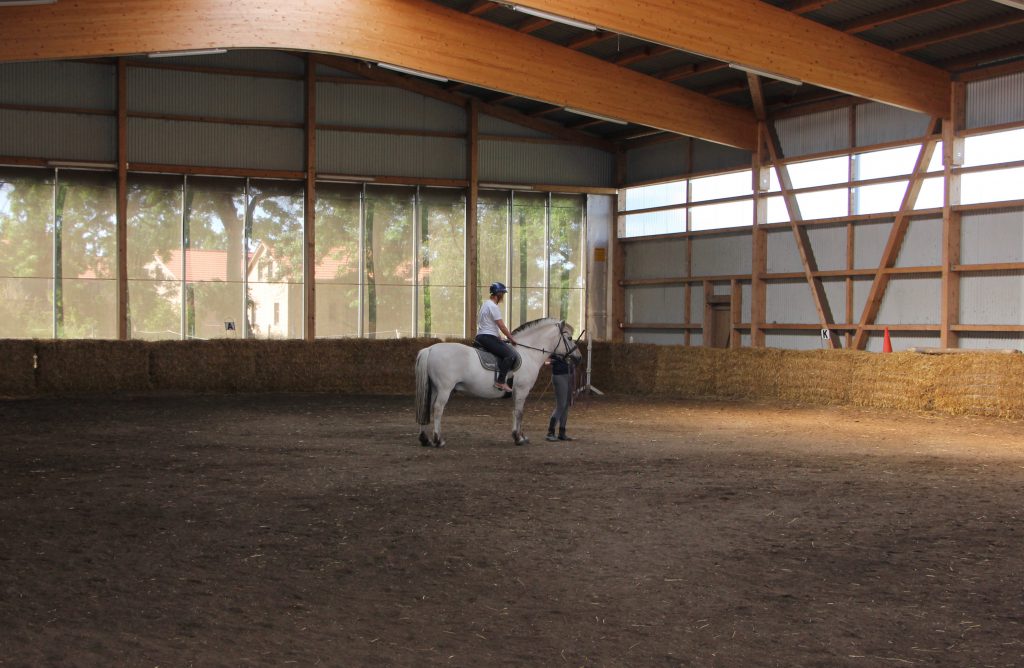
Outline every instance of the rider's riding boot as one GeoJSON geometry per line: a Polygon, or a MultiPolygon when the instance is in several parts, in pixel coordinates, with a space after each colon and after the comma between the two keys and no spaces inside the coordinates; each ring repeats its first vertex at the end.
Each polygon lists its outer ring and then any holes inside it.
{"type": "Polygon", "coordinates": [[[560,428],[558,435],[557,440],[564,441],[572,441],[576,439],[566,435],[566,431],[565,428],[560,428]]]}
{"type": "Polygon", "coordinates": [[[555,430],[557,419],[552,417],[549,422],[549,428],[546,436],[546,440],[551,441],[556,441],[555,430]]]}

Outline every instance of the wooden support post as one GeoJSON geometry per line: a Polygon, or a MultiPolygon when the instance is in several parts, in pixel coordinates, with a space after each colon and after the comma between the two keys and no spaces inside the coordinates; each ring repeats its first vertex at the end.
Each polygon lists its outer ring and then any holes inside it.
{"type": "Polygon", "coordinates": [[[767,198],[765,193],[769,188],[771,167],[766,164],[766,154],[764,148],[765,122],[758,122],[758,146],[753,158],[752,173],[754,196],[754,217],[752,231],[751,296],[750,320],[751,318],[750,345],[754,348],[765,348],[765,332],[762,326],[766,318],[766,285],[763,277],[767,270],[767,234],[762,226],[767,220],[767,198]]]}
{"type": "Polygon", "coordinates": [[[714,294],[714,288],[713,283],[709,280],[703,280],[703,286],[704,306],[702,328],[702,346],[706,348],[712,347],[713,321],[714,316],[713,312],[712,301],[714,294]]]}
{"type": "Polygon", "coordinates": [[[479,112],[478,101],[472,97],[466,105],[468,126],[467,141],[467,172],[468,186],[466,206],[466,274],[465,337],[470,338],[476,335],[478,299],[478,211],[479,185],[479,112]]]}
{"type": "Polygon", "coordinates": [[[741,282],[737,279],[731,279],[731,285],[730,308],[730,325],[729,348],[741,348],[741,334],[739,328],[741,323],[742,293],[741,282]]]}
{"type": "MultiPolygon", "coordinates": [[[[869,332],[868,326],[874,323],[891,276],[889,271],[895,264],[909,225],[911,214],[923,181],[923,177],[935,148],[935,140],[927,139],[922,145],[899,210],[896,215],[877,271],[874,277],[854,338],[852,348],[862,351],[866,345],[869,332]]],[[[933,116],[926,136],[931,137],[937,132],[940,119],[933,116]]]]}
{"type": "MultiPolygon", "coordinates": [[[[612,299],[612,327],[611,340],[620,342],[624,340],[624,331],[622,326],[625,320],[625,289],[622,283],[625,275],[625,260],[626,246],[619,241],[619,218],[617,214],[621,203],[617,201],[615,207],[615,218],[610,234],[610,241],[611,251],[610,255],[612,283],[611,287],[612,299]]],[[[619,189],[624,185],[626,176],[626,153],[620,146],[616,153],[616,185],[619,189]]]]}
{"type": "Polygon", "coordinates": [[[117,338],[124,341],[130,337],[130,322],[128,285],[127,236],[128,223],[127,218],[128,185],[127,180],[127,126],[128,122],[127,107],[127,79],[126,62],[124,58],[119,58],[117,62],[117,145],[116,234],[117,262],[116,274],[117,290],[117,338]]]}
{"type": "Polygon", "coordinates": [[[965,125],[965,83],[953,82],[951,90],[951,118],[942,121],[944,183],[943,218],[942,298],[940,314],[940,348],[959,348],[959,334],[954,328],[959,322],[960,300],[960,274],[952,268],[960,263],[961,235],[961,212],[953,210],[960,202],[960,174],[953,169],[963,164],[963,139],[960,135],[965,125]]]}
{"type": "Polygon", "coordinates": [[[317,165],[316,144],[316,62],[307,56],[306,61],[305,92],[305,166],[304,255],[305,340],[314,341],[316,334],[316,247],[315,243],[316,179],[317,165]]]}
{"type": "MultiPolygon", "coordinates": [[[[683,284],[684,294],[683,303],[684,311],[684,324],[690,325],[692,321],[692,286],[688,283],[683,284]]],[[[692,277],[692,255],[693,238],[688,236],[685,240],[686,256],[686,267],[685,276],[692,277]]],[[[687,328],[684,332],[684,346],[691,346],[691,329],[687,328]]]]}

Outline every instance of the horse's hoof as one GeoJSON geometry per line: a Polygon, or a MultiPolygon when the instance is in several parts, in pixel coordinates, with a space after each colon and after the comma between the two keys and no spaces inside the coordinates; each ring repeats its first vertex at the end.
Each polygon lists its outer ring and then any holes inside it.
{"type": "Polygon", "coordinates": [[[422,447],[430,447],[431,443],[427,436],[422,432],[421,432],[419,436],[419,441],[422,447]]]}

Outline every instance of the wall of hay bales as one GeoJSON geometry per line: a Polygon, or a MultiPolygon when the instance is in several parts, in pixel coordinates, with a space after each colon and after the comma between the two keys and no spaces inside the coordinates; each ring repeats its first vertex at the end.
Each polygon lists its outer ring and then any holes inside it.
{"type": "MultiPolygon", "coordinates": [[[[608,393],[684,399],[705,398],[760,400],[979,415],[1024,419],[1024,355],[966,353],[951,355],[893,354],[847,351],[799,351],[775,349],[720,349],[600,342],[593,344],[593,385],[608,393]]],[[[414,393],[414,360],[419,350],[437,341],[427,338],[387,340],[346,339],[303,341],[47,341],[0,340],[0,397],[162,391],[204,393],[286,391],[410,395],[414,393]]]]}
{"type": "Polygon", "coordinates": [[[930,411],[1024,419],[1024,354],[967,353],[934,356],[908,352],[887,354],[841,350],[799,351],[775,349],[721,349],[600,342],[594,343],[592,384],[603,391],[683,399],[700,397],[728,399],[772,400],[790,403],[841,405],[913,411],[930,411]]]}

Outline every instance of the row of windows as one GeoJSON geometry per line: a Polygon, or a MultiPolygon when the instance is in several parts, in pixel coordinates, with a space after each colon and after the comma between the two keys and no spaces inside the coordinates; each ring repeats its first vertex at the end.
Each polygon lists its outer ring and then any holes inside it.
{"type": "MultiPolygon", "coordinates": [[[[216,338],[299,338],[305,335],[304,192],[303,183],[251,179],[130,175],[127,218],[127,280],[130,336],[137,339],[216,338]]],[[[317,186],[314,277],[317,337],[466,336],[466,202],[463,190],[320,182],[317,186]]],[[[0,170],[0,338],[117,338],[116,183],[112,174],[59,170],[0,170]]],[[[478,200],[478,286],[501,280],[511,287],[506,306],[510,326],[548,315],[579,323],[583,319],[585,196],[484,190],[478,200]]]]}
{"type": "MultiPolygon", "coordinates": [[[[796,199],[802,219],[808,220],[899,211],[909,180],[897,178],[911,174],[921,149],[919,144],[786,164],[793,190],[814,189],[810,192],[796,192],[796,199]],[[863,183],[867,181],[893,179],[879,183],[863,183]]],[[[624,189],[620,196],[620,218],[619,235],[624,237],[751,226],[754,219],[753,177],[750,170],[728,173],[624,189]]],[[[961,203],[966,204],[1024,199],[1024,167],[971,171],[961,175],[961,203]]],[[[963,168],[975,168],[1024,161],[1024,128],[966,137],[963,168]]],[[[765,223],[787,223],[790,219],[776,171],[771,169],[765,223]]],[[[936,208],[943,206],[943,176],[926,177],[913,205],[914,210],[936,208]]],[[[943,172],[941,141],[933,152],[927,171],[931,173],[943,172]]]]}

